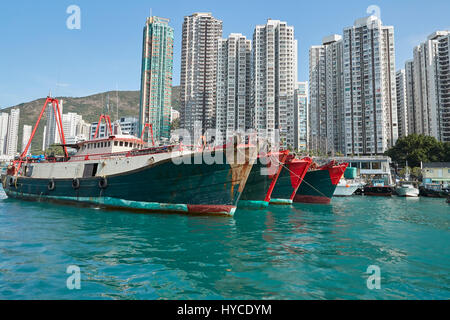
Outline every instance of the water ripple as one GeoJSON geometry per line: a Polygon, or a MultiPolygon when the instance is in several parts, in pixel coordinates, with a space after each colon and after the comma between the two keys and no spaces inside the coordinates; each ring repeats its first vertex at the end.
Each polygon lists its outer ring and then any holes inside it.
{"type": "Polygon", "coordinates": [[[234,218],[220,217],[190,217],[181,215],[139,214],[16,201],[4,198],[0,195],[0,298],[6,299],[273,299],[450,299],[449,217],[450,209],[441,199],[389,199],[357,197],[333,200],[331,205],[294,205],[290,207],[273,207],[260,211],[239,210],[234,218]],[[370,291],[366,285],[367,277],[366,270],[369,265],[378,265],[381,269],[382,289],[370,291]],[[67,290],[66,285],[68,265],[79,265],[82,275],[81,290],[67,290]]]}

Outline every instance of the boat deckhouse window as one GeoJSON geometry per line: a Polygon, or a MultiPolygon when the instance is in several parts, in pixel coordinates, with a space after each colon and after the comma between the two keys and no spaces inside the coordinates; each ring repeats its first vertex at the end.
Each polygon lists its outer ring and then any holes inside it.
{"type": "Polygon", "coordinates": [[[116,141],[114,141],[114,146],[117,146],[118,144],[118,142],[116,141]]]}
{"type": "Polygon", "coordinates": [[[120,145],[122,148],[123,145],[123,141],[120,141],[120,145]]]}

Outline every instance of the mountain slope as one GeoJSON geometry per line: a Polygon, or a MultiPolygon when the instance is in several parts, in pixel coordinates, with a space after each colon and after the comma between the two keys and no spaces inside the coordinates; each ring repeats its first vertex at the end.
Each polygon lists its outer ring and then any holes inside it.
{"type": "MultiPolygon", "coordinates": [[[[118,113],[120,118],[129,116],[138,118],[139,114],[139,91],[110,91],[108,92],[100,93],[84,97],[58,97],[58,100],[63,100],[63,113],[75,112],[83,116],[83,120],[89,123],[96,122],[99,116],[103,111],[109,93],[110,115],[113,121],[117,118],[117,97],[118,95],[119,108],[118,113]]],[[[23,125],[30,125],[34,127],[42,107],[45,102],[45,98],[36,100],[0,110],[0,112],[5,112],[9,113],[11,109],[16,108],[20,109],[20,115],[18,145],[18,150],[22,150],[23,125]]],[[[46,125],[46,117],[44,115],[34,137],[31,148],[33,152],[39,152],[42,146],[44,126],[46,125]]],[[[172,100],[172,105],[174,109],[179,110],[180,106],[180,87],[173,87],[172,100]]]]}

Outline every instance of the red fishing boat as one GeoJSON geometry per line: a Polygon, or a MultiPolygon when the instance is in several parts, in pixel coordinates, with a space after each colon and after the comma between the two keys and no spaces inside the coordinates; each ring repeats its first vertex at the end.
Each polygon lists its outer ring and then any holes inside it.
{"type": "Polygon", "coordinates": [[[243,192],[241,195],[239,202],[239,207],[267,207],[271,201],[273,191],[278,182],[277,182],[289,155],[289,150],[278,152],[270,152],[266,154],[259,154],[256,162],[253,166],[248,178],[243,192]]]}
{"type": "Polygon", "coordinates": [[[294,154],[289,154],[282,168],[276,184],[272,193],[270,203],[278,205],[288,205],[292,203],[297,192],[312,162],[312,159],[307,157],[300,159],[296,158],[294,154]]]}
{"type": "Polygon", "coordinates": [[[344,174],[344,173],[349,163],[337,163],[336,161],[332,161],[327,164],[319,167],[314,162],[311,166],[309,170],[306,174],[294,198],[294,202],[309,203],[317,203],[326,204],[330,203],[332,197],[340,180],[344,174]]]}

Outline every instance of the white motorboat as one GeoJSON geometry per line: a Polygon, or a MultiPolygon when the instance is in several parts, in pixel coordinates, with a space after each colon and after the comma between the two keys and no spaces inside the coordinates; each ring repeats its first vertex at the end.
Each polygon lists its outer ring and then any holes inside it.
{"type": "Polygon", "coordinates": [[[401,185],[396,188],[397,195],[401,197],[418,197],[419,195],[419,189],[414,187],[412,184],[408,184],[406,183],[401,185]]]}
{"type": "Polygon", "coordinates": [[[340,197],[344,197],[353,195],[356,190],[362,186],[362,184],[358,182],[347,180],[343,178],[342,178],[337,186],[334,194],[332,195],[335,196],[340,197]]]}
{"type": "Polygon", "coordinates": [[[396,191],[397,195],[401,197],[419,197],[420,192],[418,188],[414,187],[414,185],[410,183],[406,182],[407,181],[409,180],[410,176],[410,171],[408,166],[408,162],[406,160],[406,166],[405,182],[401,182],[399,186],[397,186],[396,191]]]}

